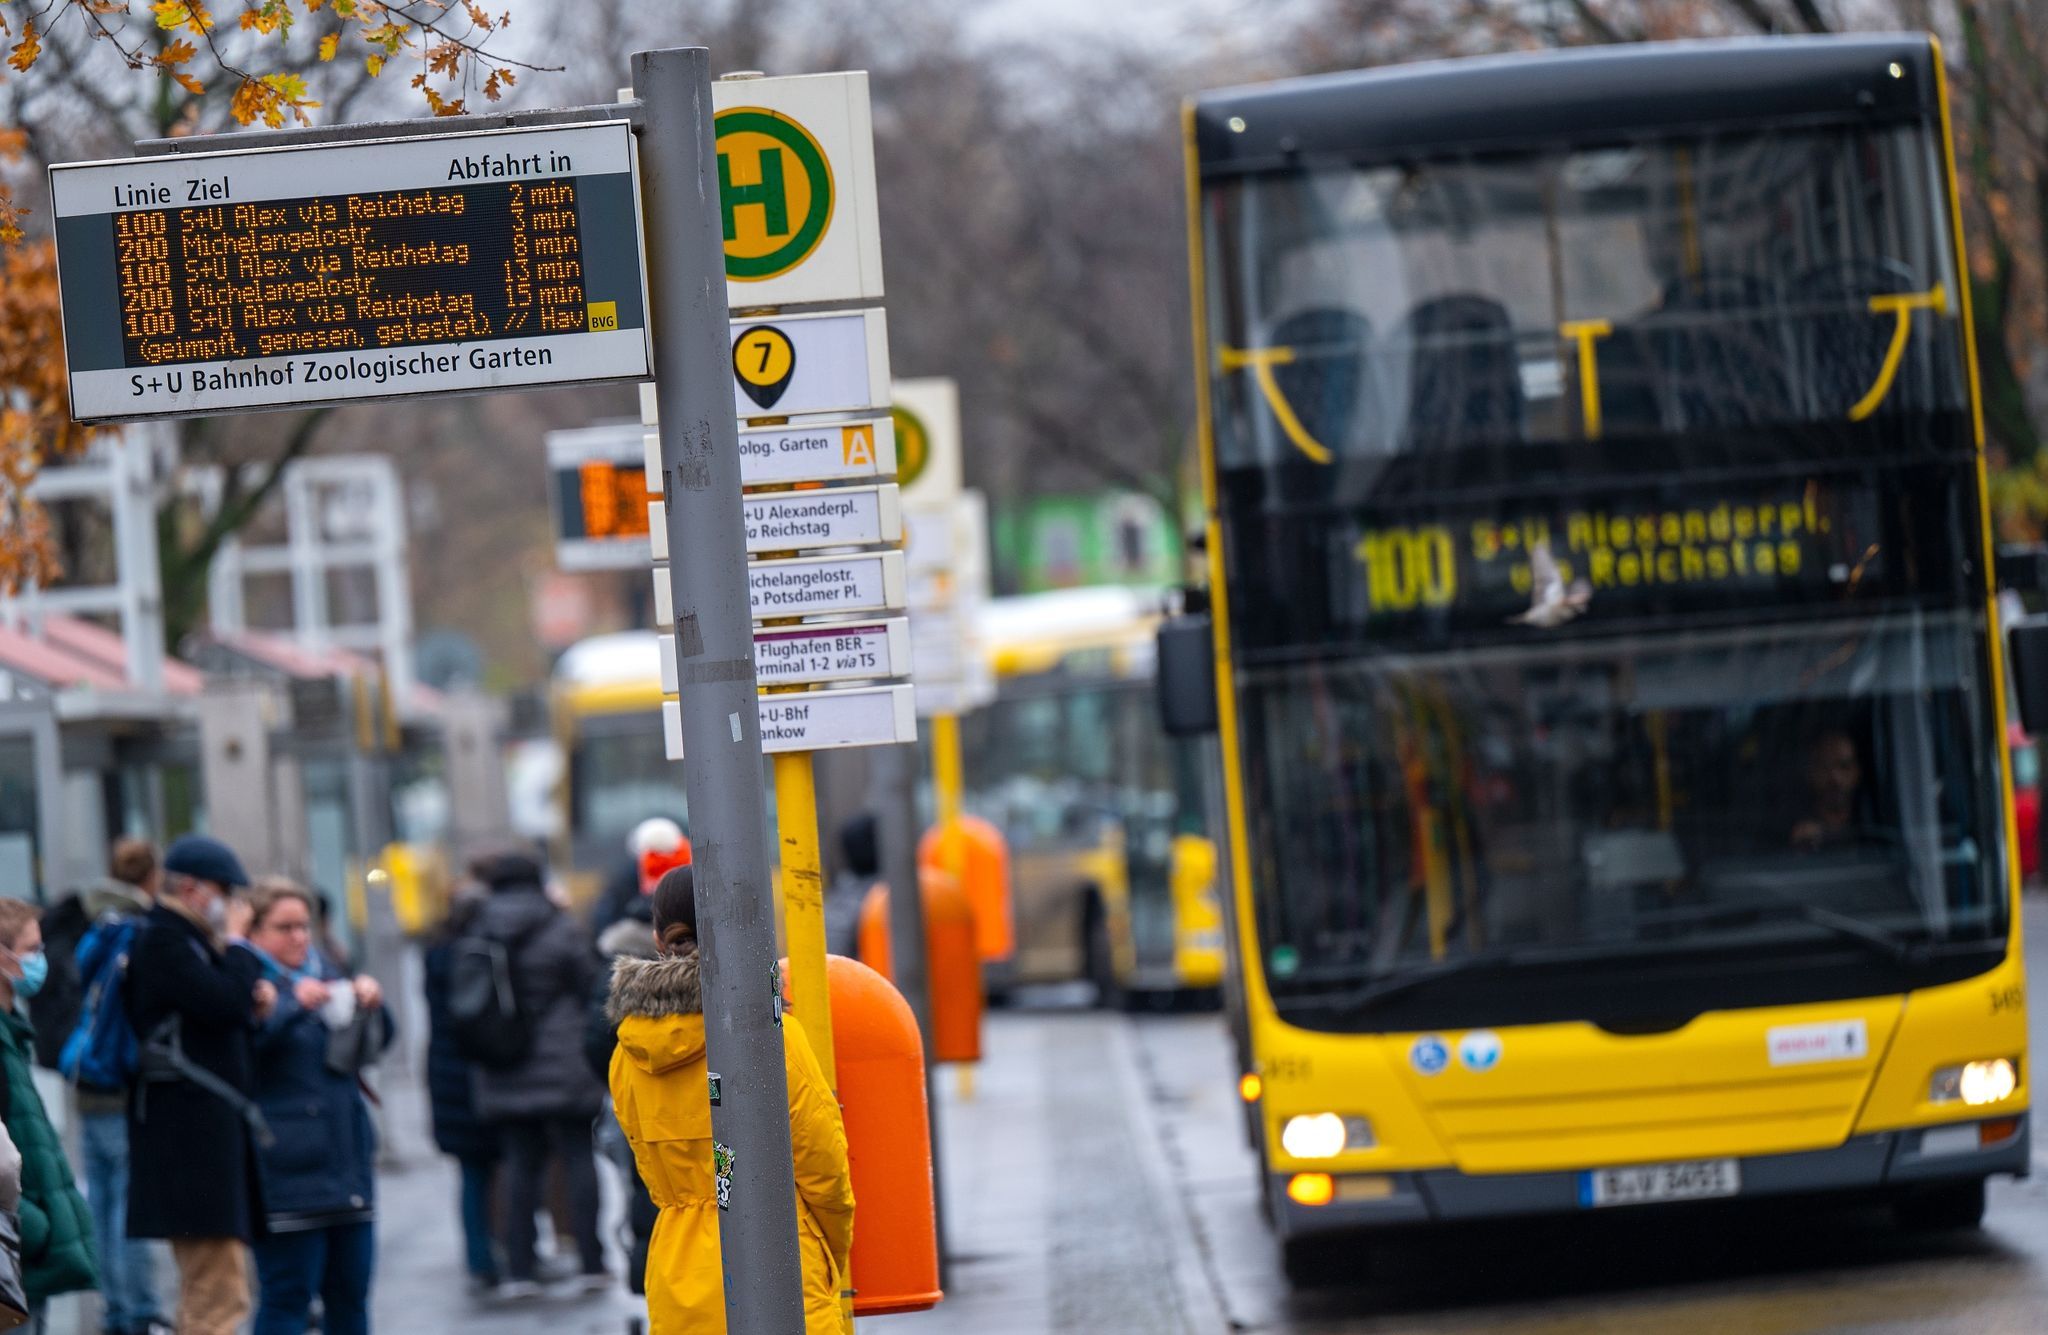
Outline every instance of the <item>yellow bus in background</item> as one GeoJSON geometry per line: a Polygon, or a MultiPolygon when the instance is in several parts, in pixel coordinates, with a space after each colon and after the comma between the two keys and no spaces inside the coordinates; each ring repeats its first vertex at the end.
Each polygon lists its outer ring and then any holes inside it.
{"type": "Polygon", "coordinates": [[[688,827],[682,767],[666,758],[661,715],[659,640],[653,631],[629,631],[590,637],[571,646],[560,657],[553,672],[551,708],[560,768],[557,790],[559,813],[550,854],[575,903],[585,907],[595,901],[606,878],[628,860],[627,837],[641,821],[660,815],[688,827]]]}
{"type": "Polygon", "coordinates": [[[1982,430],[1941,55],[1927,37],[1883,36],[1637,45],[1422,64],[1202,94],[1187,109],[1188,181],[1211,615],[1161,637],[1162,703],[1177,733],[1219,727],[1233,856],[1242,1070],[1274,1225],[1296,1280],[1324,1275],[1370,1231],[1440,1221],[1825,1192],[1879,1193],[1909,1226],[1976,1226],[1990,1175],[2028,1173],[2030,1078],[1998,615],[1993,600],[1982,430]]]}
{"type": "Polygon", "coordinates": [[[990,969],[990,987],[1088,979],[1104,1004],[1214,990],[1222,979],[1224,946],[1217,858],[1207,836],[1199,745],[1165,736],[1152,689],[1152,665],[1163,596],[1156,591],[1104,586],[994,599],[982,611],[978,628],[998,685],[994,703],[962,721],[966,809],[996,825],[1009,843],[1015,949],[1011,959],[990,969]]]}

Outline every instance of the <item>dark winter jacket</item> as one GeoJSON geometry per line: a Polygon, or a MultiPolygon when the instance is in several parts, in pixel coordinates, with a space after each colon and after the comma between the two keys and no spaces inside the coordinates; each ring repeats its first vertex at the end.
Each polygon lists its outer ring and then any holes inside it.
{"type": "Polygon", "coordinates": [[[424,988],[429,1020],[426,1073],[434,1142],[443,1153],[462,1159],[492,1159],[500,1152],[495,1128],[479,1119],[475,1106],[473,1085],[475,1068],[459,1051],[448,1019],[449,993],[454,957],[454,938],[451,934],[428,948],[423,958],[424,988]]]}
{"type": "Polygon", "coordinates": [[[606,874],[589,917],[589,926],[592,937],[599,937],[613,924],[631,915],[636,903],[645,898],[642,891],[640,866],[637,858],[629,857],[613,865],[606,874]]]}
{"type": "Polygon", "coordinates": [[[594,1117],[602,1105],[603,1089],[583,1061],[582,1040],[586,1004],[597,973],[597,963],[581,927],[548,899],[537,878],[496,880],[469,931],[507,943],[516,1000],[531,1024],[532,1044],[524,1060],[506,1069],[475,1068],[476,1114],[488,1122],[537,1117],[594,1117]]]}
{"type": "MultiPolygon", "coordinates": [[[[138,1238],[240,1238],[249,1242],[261,1234],[264,1214],[254,1135],[241,1112],[220,1095],[188,1081],[139,1081],[129,1095],[131,1168],[127,1235],[138,1238]]],[[[153,908],[130,956],[127,1000],[133,1028],[146,1041],[169,1016],[178,1016],[185,1057],[245,1095],[254,1097],[254,985],[262,973],[258,956],[243,946],[220,947],[203,926],[161,902],[153,908]]]]}
{"type": "MultiPolygon", "coordinates": [[[[651,903],[642,895],[621,918],[601,933],[596,947],[600,961],[584,1035],[584,1055],[594,1072],[607,1081],[617,1042],[618,1023],[608,1012],[614,962],[621,959],[651,960],[657,958],[651,926],[651,903]]],[[[620,1167],[626,1178],[626,1216],[631,1236],[627,1271],[628,1287],[634,1294],[643,1294],[647,1255],[659,1215],[628,1148],[623,1146],[620,1167]]],[[[616,1121],[609,1119],[605,1131],[616,1131],[616,1121]]]]}
{"type": "MultiPolygon", "coordinates": [[[[37,1064],[56,1070],[61,1053],[83,1012],[83,985],[76,966],[76,951],[86,933],[105,915],[143,917],[154,904],[150,896],[138,887],[108,876],[59,901],[43,919],[44,946],[49,962],[49,978],[29,1006],[29,1018],[34,1027],[37,1064]]],[[[125,1095],[79,1087],[79,1103],[82,1113],[119,1112],[125,1104],[125,1095]]]]}
{"type": "Polygon", "coordinates": [[[57,1294],[98,1287],[90,1216],[75,1183],[60,1141],[49,1122],[32,1077],[33,1030],[27,1020],[11,1012],[0,1016],[0,1064],[4,1064],[6,1095],[5,1125],[22,1157],[22,1185],[19,1209],[22,1272],[27,1297],[32,1305],[57,1294]]]}
{"type": "MultiPolygon", "coordinates": [[[[259,1154],[268,1227],[274,1234],[371,1219],[374,1213],[375,1134],[367,1102],[355,1075],[335,1073],[327,1064],[330,1029],[317,1012],[305,1010],[289,990],[281,986],[275,1009],[256,1034],[257,1100],[275,1140],[259,1154]]],[[[386,1046],[394,1030],[388,1012],[376,1012],[386,1046]]],[[[334,986],[347,987],[350,982],[331,969],[322,972],[334,986]]]]}
{"type": "Polygon", "coordinates": [[[599,961],[589,998],[584,1034],[584,1056],[594,1074],[607,1081],[617,1039],[617,1025],[607,1015],[613,963],[618,958],[652,959],[657,957],[651,925],[651,905],[643,901],[600,934],[597,945],[599,961]]]}

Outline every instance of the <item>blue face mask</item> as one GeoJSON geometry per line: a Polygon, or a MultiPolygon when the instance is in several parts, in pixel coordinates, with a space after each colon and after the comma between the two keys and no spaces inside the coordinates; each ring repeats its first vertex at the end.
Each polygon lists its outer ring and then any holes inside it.
{"type": "Polygon", "coordinates": [[[18,997],[25,1000],[34,997],[43,987],[48,975],[48,959],[42,949],[17,957],[23,974],[15,983],[15,992],[18,997]]]}

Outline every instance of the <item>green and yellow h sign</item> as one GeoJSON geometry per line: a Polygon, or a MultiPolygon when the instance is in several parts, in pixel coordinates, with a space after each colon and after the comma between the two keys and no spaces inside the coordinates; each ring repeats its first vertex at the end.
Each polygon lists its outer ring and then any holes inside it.
{"type": "Polygon", "coordinates": [[[773,237],[787,236],[790,230],[788,201],[783,172],[784,150],[778,145],[754,154],[755,181],[743,184],[734,182],[732,166],[733,154],[722,151],[717,154],[724,241],[731,243],[738,239],[737,213],[741,208],[756,207],[763,209],[762,232],[773,237]]]}
{"type": "Polygon", "coordinates": [[[715,119],[723,238],[728,280],[744,282],[772,279],[797,267],[815,251],[829,224],[835,200],[831,170],[818,141],[800,124],[777,112],[757,107],[740,107],[720,112],[715,119]]]}

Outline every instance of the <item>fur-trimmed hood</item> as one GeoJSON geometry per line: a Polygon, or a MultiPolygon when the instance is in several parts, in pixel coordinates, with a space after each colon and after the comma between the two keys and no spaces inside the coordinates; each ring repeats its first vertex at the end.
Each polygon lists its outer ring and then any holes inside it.
{"type": "Polygon", "coordinates": [[[660,1076],[705,1060],[705,1040],[697,953],[646,960],[621,958],[614,962],[611,988],[606,1007],[607,1018],[617,1025],[619,1053],[646,1073],[660,1076]]]}
{"type": "Polygon", "coordinates": [[[610,991],[606,1006],[606,1020],[616,1025],[633,1016],[652,1018],[702,1014],[698,955],[694,949],[685,954],[644,959],[621,957],[614,961],[610,991]]]}

